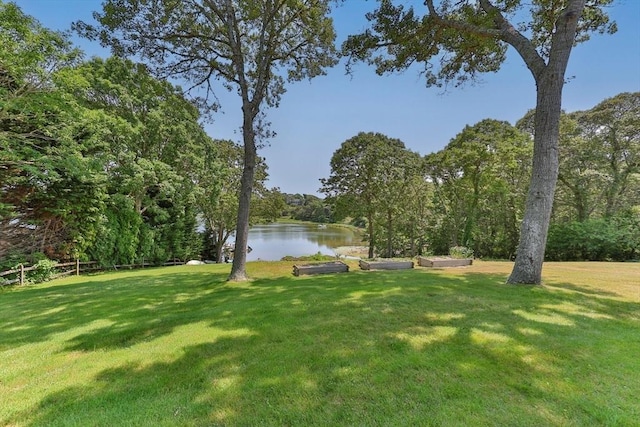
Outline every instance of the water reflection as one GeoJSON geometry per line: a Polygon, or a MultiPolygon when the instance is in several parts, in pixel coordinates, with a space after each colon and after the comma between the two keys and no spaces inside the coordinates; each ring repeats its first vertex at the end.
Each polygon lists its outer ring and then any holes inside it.
{"type": "Polygon", "coordinates": [[[272,223],[252,227],[249,232],[248,243],[252,250],[247,256],[247,261],[260,260],[279,260],[286,255],[297,256],[312,255],[319,252],[329,255],[334,255],[333,248],[360,244],[359,236],[348,228],[328,225],[324,229],[315,224],[285,223],[272,223]]]}

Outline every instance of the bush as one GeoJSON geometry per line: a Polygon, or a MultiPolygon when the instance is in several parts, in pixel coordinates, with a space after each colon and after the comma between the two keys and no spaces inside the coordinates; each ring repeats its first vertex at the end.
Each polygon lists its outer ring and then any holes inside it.
{"type": "Polygon", "coordinates": [[[560,224],[552,224],[550,228],[546,251],[546,259],[554,261],[622,261],[637,259],[640,254],[640,217],[635,213],[632,211],[621,213],[610,219],[601,218],[588,220],[583,222],[574,221],[560,224]]]}
{"type": "Polygon", "coordinates": [[[281,261],[331,261],[337,258],[334,256],[322,254],[321,252],[317,252],[316,254],[307,256],[301,256],[297,257],[289,255],[281,258],[281,261]]]}
{"type": "Polygon", "coordinates": [[[52,260],[46,259],[42,259],[34,265],[35,269],[28,272],[27,280],[32,283],[39,283],[47,281],[51,279],[55,271],[55,267],[57,262],[52,260]]]}
{"type": "Polygon", "coordinates": [[[474,254],[474,253],[473,249],[467,247],[461,246],[456,246],[449,248],[449,254],[452,258],[459,259],[464,259],[473,258],[474,254]]]}

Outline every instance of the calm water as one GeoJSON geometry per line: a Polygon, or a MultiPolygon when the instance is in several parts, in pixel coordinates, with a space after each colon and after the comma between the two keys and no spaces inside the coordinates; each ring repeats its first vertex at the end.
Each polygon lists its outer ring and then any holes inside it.
{"type": "Polygon", "coordinates": [[[256,225],[249,230],[248,243],[252,250],[247,256],[247,261],[262,260],[279,260],[286,255],[297,256],[312,255],[319,252],[329,255],[334,255],[333,248],[360,244],[359,238],[352,230],[342,227],[335,227],[327,224],[326,228],[321,228],[314,224],[273,223],[264,225],[256,225]]]}

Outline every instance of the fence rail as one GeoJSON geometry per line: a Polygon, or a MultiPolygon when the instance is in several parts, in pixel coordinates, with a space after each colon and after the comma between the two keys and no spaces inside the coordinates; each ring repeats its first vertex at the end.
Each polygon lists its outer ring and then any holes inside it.
{"type": "MultiPolygon", "coordinates": [[[[105,267],[100,265],[95,261],[82,261],[77,260],[72,262],[60,263],[55,264],[51,269],[67,269],[57,272],[50,277],[55,278],[73,274],[79,276],[81,272],[96,271],[103,271],[112,269],[116,270],[121,269],[130,269],[161,266],[172,266],[185,264],[181,261],[172,261],[159,264],[148,263],[115,265],[105,267]],[[71,269],[68,267],[74,267],[71,269]]],[[[26,282],[26,273],[37,269],[37,265],[27,266],[20,264],[17,268],[0,272],[0,287],[10,285],[17,284],[24,285],[26,282]],[[1,279],[5,276],[14,274],[18,276],[14,279],[1,279]]]]}

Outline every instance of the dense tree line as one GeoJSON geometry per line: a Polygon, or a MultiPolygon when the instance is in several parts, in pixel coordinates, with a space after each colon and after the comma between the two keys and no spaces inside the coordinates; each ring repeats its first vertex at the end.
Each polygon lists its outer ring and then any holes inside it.
{"type": "MultiPolygon", "coordinates": [[[[412,256],[423,253],[447,254],[451,247],[462,246],[470,248],[477,257],[508,259],[515,257],[531,172],[534,112],[530,112],[514,126],[504,122],[488,119],[464,128],[444,149],[421,158],[405,148],[402,142],[380,134],[362,133],[344,142],[331,159],[331,177],[322,180],[322,187],[338,218],[346,216],[362,217],[366,224],[371,256],[412,256]]],[[[547,260],[627,260],[640,258],[640,93],[622,93],[601,103],[589,110],[563,114],[561,118],[559,178],[547,245],[547,260]]]]}
{"type": "MultiPolygon", "coordinates": [[[[185,96],[181,88],[152,75],[146,66],[115,57],[84,60],[80,51],[74,48],[65,34],[48,30],[13,4],[0,2],[0,187],[0,258],[4,266],[45,257],[58,260],[91,259],[106,265],[199,258],[203,246],[202,229],[205,224],[207,238],[212,238],[217,254],[234,228],[238,209],[237,201],[243,167],[243,149],[232,142],[213,140],[203,130],[199,108],[185,96]]],[[[277,191],[264,188],[267,172],[263,161],[258,158],[253,193],[257,203],[255,214],[273,218],[279,212],[277,191]]]]}
{"type": "Polygon", "coordinates": [[[336,221],[331,205],[321,198],[317,196],[308,194],[283,194],[286,207],[283,216],[297,220],[321,223],[332,223],[336,221]]]}

